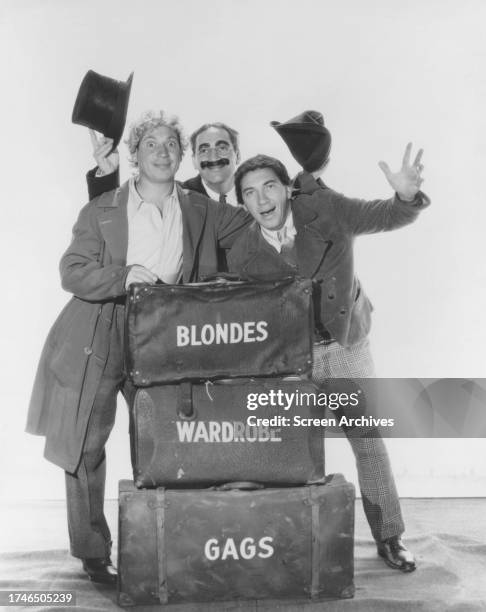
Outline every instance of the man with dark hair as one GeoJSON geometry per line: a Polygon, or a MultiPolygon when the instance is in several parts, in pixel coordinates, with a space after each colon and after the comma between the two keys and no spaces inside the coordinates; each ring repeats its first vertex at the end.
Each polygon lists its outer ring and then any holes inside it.
{"type": "MultiPolygon", "coordinates": [[[[228,255],[229,270],[248,280],[260,280],[295,274],[315,280],[315,300],[316,338],[314,346],[312,379],[317,385],[334,378],[365,378],[374,376],[374,369],[367,338],[370,327],[372,307],[354,274],[353,259],[353,239],[361,234],[392,230],[412,223],[429,201],[419,190],[421,182],[421,150],[410,165],[411,143],[406,149],[400,171],[393,174],[385,163],[380,164],[396,194],[392,199],[368,201],[348,198],[318,183],[312,174],[305,172],[298,177],[304,192],[291,200],[291,180],[280,160],[260,154],[242,163],[235,174],[235,186],[238,199],[252,215],[254,221],[237,240],[228,255]]],[[[355,456],[364,509],[377,545],[378,554],[393,568],[407,572],[415,570],[415,560],[401,540],[404,527],[399,501],[385,446],[377,430],[368,432],[366,436],[356,437],[350,429],[345,429],[355,456]]]]}
{"type": "Polygon", "coordinates": [[[133,389],[126,377],[123,365],[123,337],[126,294],[131,283],[164,283],[195,282],[218,271],[217,247],[229,248],[251,219],[242,208],[216,203],[205,196],[180,187],[174,180],[186,145],[178,119],[163,112],[148,112],[131,127],[127,142],[132,164],[139,173],[115,191],[107,192],[91,201],[82,209],[73,230],[73,238],[60,263],[62,287],[73,295],[51,329],[40,360],[29,409],[27,432],[46,437],[45,457],[65,470],[69,534],[71,553],[82,560],[84,569],[92,581],[115,584],[116,572],[111,563],[111,535],[103,510],[106,468],[104,447],[114,423],[117,393],[121,391],[130,405],[133,389]]]}

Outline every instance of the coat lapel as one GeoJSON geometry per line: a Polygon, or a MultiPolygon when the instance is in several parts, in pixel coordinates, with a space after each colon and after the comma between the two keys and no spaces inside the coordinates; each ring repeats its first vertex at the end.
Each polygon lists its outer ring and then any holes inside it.
{"type": "Polygon", "coordinates": [[[295,272],[285,261],[280,255],[263,237],[259,225],[254,221],[248,229],[247,254],[245,252],[245,263],[242,269],[243,276],[253,277],[257,275],[267,276],[269,274],[277,276],[296,274],[295,272]]]}
{"type": "Polygon", "coordinates": [[[296,204],[292,202],[292,210],[294,217],[294,221],[297,232],[295,241],[298,259],[299,275],[308,278],[312,278],[319,268],[327,252],[332,245],[332,241],[324,237],[319,226],[319,216],[315,211],[301,203],[296,204]]]}
{"type": "Polygon", "coordinates": [[[113,193],[109,192],[101,196],[97,204],[100,211],[98,218],[100,230],[105,241],[107,249],[111,256],[112,262],[118,264],[125,265],[128,245],[128,221],[127,217],[128,187],[128,181],[113,193]]]}
{"type": "Polygon", "coordinates": [[[198,266],[199,247],[206,220],[207,212],[207,204],[204,198],[197,196],[193,196],[187,191],[177,185],[178,196],[183,218],[183,279],[185,283],[196,281],[198,266]]]}

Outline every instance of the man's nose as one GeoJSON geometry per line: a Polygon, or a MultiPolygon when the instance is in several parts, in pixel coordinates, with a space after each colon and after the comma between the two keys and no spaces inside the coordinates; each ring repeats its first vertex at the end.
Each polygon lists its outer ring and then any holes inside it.
{"type": "Polygon", "coordinates": [[[157,148],[157,155],[159,156],[166,157],[168,154],[168,149],[166,145],[164,144],[160,144],[157,148]]]}
{"type": "Polygon", "coordinates": [[[217,161],[219,158],[219,156],[215,147],[211,147],[209,148],[208,157],[209,161],[217,161]]]}
{"type": "Polygon", "coordinates": [[[268,197],[265,191],[261,190],[263,191],[259,191],[257,195],[258,199],[258,204],[261,205],[268,203],[268,197]]]}

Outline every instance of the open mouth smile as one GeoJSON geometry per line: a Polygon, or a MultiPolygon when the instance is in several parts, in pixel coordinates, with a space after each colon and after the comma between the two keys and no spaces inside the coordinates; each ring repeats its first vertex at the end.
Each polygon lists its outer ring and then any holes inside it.
{"type": "Polygon", "coordinates": [[[265,217],[269,216],[276,210],[276,206],[272,207],[272,208],[265,211],[261,211],[260,214],[261,216],[265,217]]]}

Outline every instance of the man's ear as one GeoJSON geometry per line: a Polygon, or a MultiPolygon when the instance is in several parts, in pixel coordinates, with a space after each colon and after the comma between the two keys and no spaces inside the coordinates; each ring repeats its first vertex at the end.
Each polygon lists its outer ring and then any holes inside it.
{"type": "Polygon", "coordinates": [[[241,158],[239,149],[237,152],[236,150],[236,165],[239,165],[241,158]]]}
{"type": "Polygon", "coordinates": [[[199,173],[199,169],[197,165],[196,157],[193,153],[191,160],[192,159],[193,166],[199,173]]]}
{"type": "Polygon", "coordinates": [[[291,199],[292,191],[292,187],[291,185],[287,185],[286,188],[287,198],[290,199],[291,199]]]}

